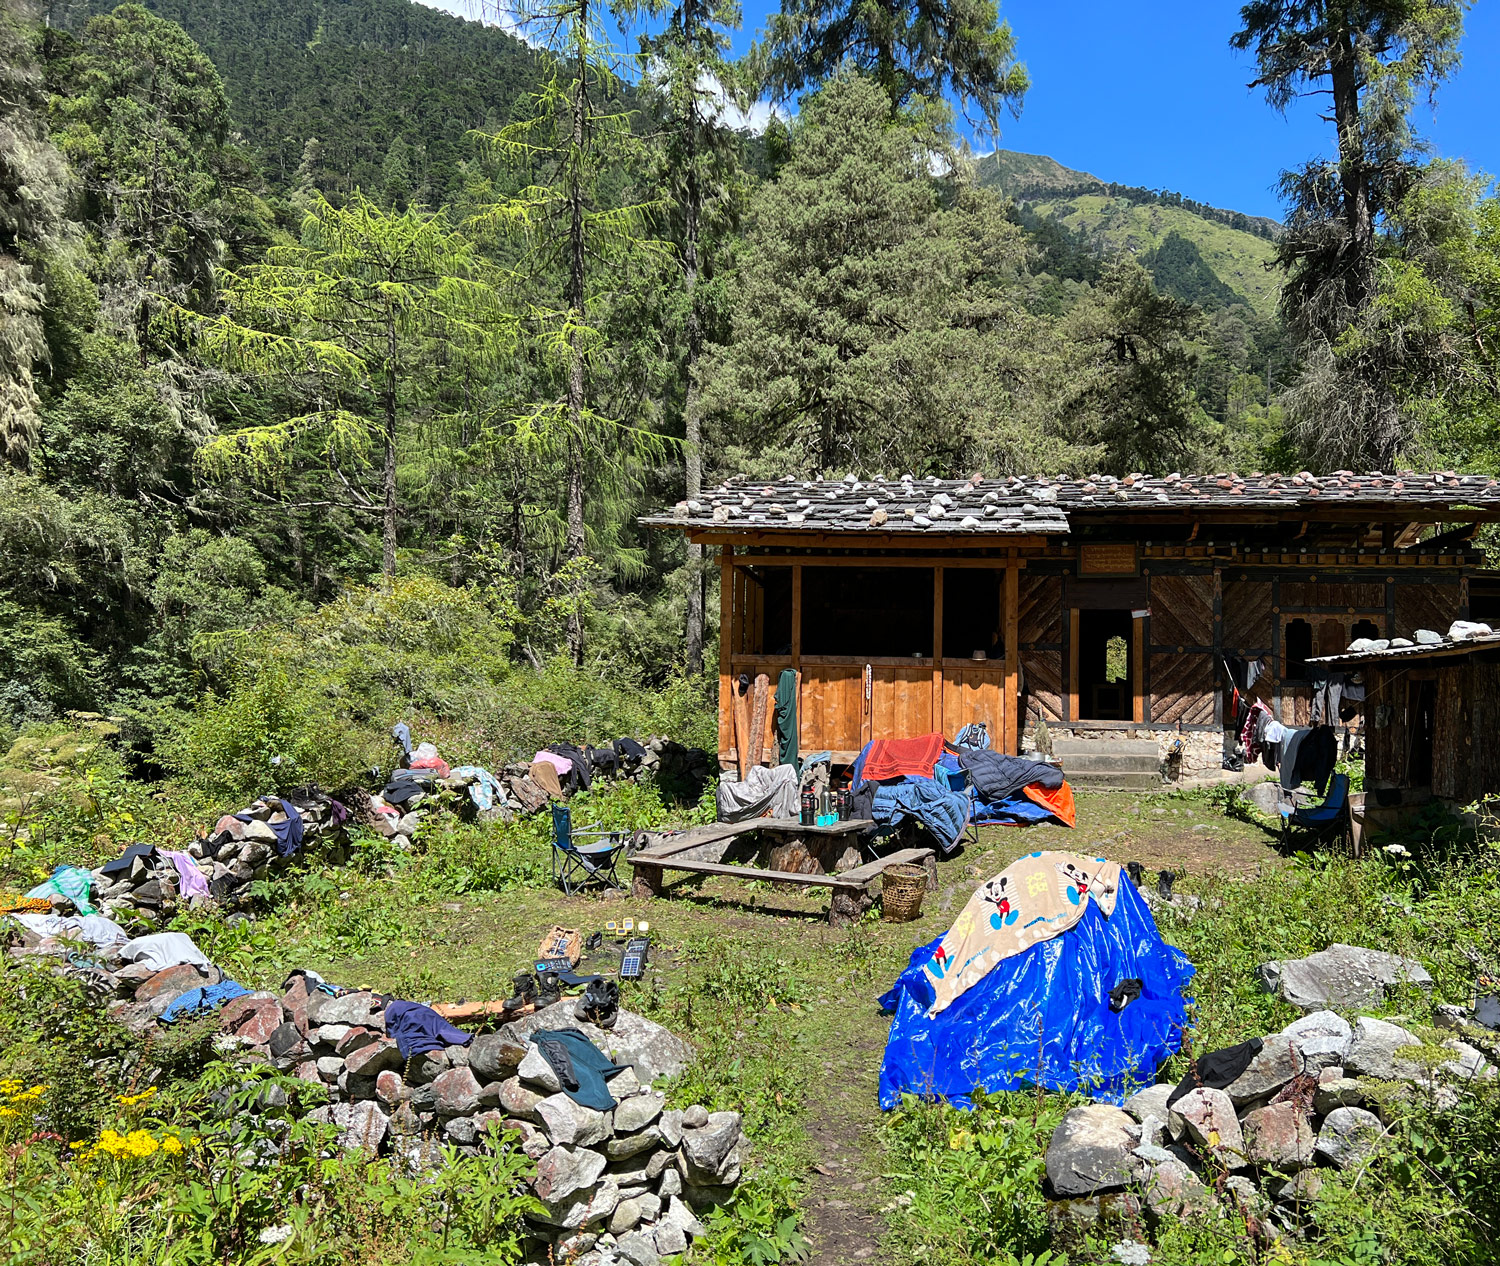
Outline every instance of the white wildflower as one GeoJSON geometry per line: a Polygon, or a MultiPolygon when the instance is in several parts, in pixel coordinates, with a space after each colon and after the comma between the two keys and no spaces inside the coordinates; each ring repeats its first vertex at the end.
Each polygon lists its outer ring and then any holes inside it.
{"type": "Polygon", "coordinates": [[[1406,857],[1412,856],[1409,851],[1404,845],[1397,843],[1384,846],[1383,851],[1393,856],[1406,857]]]}
{"type": "Polygon", "coordinates": [[[1152,1260],[1151,1254],[1147,1245],[1130,1240],[1126,1240],[1113,1246],[1111,1255],[1124,1266],[1149,1266],[1152,1260]]]}
{"type": "Polygon", "coordinates": [[[258,1239],[260,1243],[268,1245],[279,1244],[291,1238],[294,1233],[294,1228],[288,1223],[283,1225],[265,1228],[259,1234],[258,1239]]]}

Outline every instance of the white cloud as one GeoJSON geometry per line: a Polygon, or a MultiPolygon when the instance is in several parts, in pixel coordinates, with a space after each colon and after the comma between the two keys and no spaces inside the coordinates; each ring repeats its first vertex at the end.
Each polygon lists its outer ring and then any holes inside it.
{"type": "Polygon", "coordinates": [[[536,47],[541,47],[541,42],[528,33],[525,22],[515,5],[505,0],[417,0],[427,7],[472,21],[499,28],[536,47]]]}

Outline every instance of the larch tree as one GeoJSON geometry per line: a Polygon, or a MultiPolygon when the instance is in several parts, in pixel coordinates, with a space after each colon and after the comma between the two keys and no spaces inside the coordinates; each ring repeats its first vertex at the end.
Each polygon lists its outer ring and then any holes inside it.
{"type": "MultiPolygon", "coordinates": [[[[723,123],[726,113],[745,104],[739,69],[729,60],[730,32],[739,28],[742,17],[739,0],[678,0],[661,31],[640,41],[646,65],[643,86],[655,111],[656,137],[655,166],[669,197],[667,215],[676,244],[683,302],[680,368],[686,498],[698,498],[703,484],[703,400],[699,377],[708,319],[702,309],[700,283],[713,266],[713,249],[737,221],[745,179],[739,160],[739,138],[723,123]]],[[[690,543],[684,658],[688,674],[697,675],[703,667],[706,575],[702,546],[690,543]]]]}
{"type": "Polygon", "coordinates": [[[756,55],[764,63],[766,84],[775,99],[784,100],[826,81],[843,66],[853,66],[871,77],[883,89],[892,110],[952,96],[975,125],[995,137],[1004,111],[1018,111],[1030,82],[1025,67],[1015,60],[1015,39],[1008,24],[1001,21],[996,0],[783,0],[781,10],[770,18],[764,43],[756,55]]]}
{"type": "Polygon", "coordinates": [[[388,585],[395,572],[399,523],[398,460],[403,438],[416,438],[414,422],[425,401],[424,382],[439,347],[450,369],[492,370],[513,345],[517,321],[500,300],[501,289],[474,248],[440,213],[384,211],[357,193],[338,209],[313,192],[298,244],[273,247],[265,261],[223,279],[223,314],[201,319],[181,310],[177,319],[194,331],[199,348],[211,361],[242,373],[290,379],[313,407],[293,418],[222,434],[199,451],[200,464],[217,477],[240,473],[273,484],[297,461],[315,455],[342,492],[326,494],[328,504],[339,504],[380,518],[383,575],[388,585]],[[378,490],[370,492],[358,481],[361,470],[378,471],[378,490]]]}
{"type": "MultiPolygon", "coordinates": [[[[488,153],[531,180],[522,190],[475,213],[467,224],[485,234],[519,236],[527,248],[517,271],[528,298],[524,310],[525,326],[547,364],[557,369],[562,385],[555,397],[530,402],[512,420],[512,438],[524,449],[561,459],[564,468],[565,564],[575,577],[585,574],[589,548],[586,504],[592,472],[618,478],[637,455],[660,448],[653,436],[599,410],[590,383],[591,365],[605,341],[597,319],[608,296],[629,284],[634,258],[664,249],[647,235],[650,221],[659,208],[657,200],[632,201],[619,196],[620,174],[640,153],[602,29],[607,10],[601,0],[534,0],[519,15],[528,34],[548,53],[549,71],[540,89],[517,105],[523,117],[496,132],[475,134],[488,153]],[[552,286],[561,290],[556,303],[547,298],[552,286]]],[[[568,619],[567,640],[575,662],[583,662],[584,634],[581,602],[568,619]]]]}
{"type": "Polygon", "coordinates": [[[1402,347],[1380,337],[1345,337],[1374,316],[1378,293],[1381,226],[1413,186],[1420,172],[1420,148],[1409,118],[1418,94],[1430,97],[1458,65],[1464,15],[1473,0],[1255,0],[1241,8],[1242,26],[1230,43],[1253,54],[1258,72],[1250,87],[1264,89],[1269,104],[1283,112],[1305,94],[1327,99],[1325,120],[1335,125],[1336,157],[1284,173],[1280,187],[1289,207],[1287,230],[1278,245],[1278,259],[1286,273],[1281,309],[1299,343],[1304,370],[1286,398],[1293,426],[1309,459],[1327,465],[1390,466],[1412,434],[1412,422],[1391,386],[1401,374],[1402,347]]]}

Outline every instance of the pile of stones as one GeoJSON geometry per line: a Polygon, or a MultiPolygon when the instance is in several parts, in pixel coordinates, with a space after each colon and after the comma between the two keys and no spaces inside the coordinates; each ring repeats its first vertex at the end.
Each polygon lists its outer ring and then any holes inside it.
{"type": "MultiPolygon", "coordinates": [[[[608,1032],[580,1020],[569,998],[461,1044],[404,1059],[383,1023],[384,998],[366,990],[330,995],[302,973],[294,973],[281,992],[251,992],[221,1007],[219,1054],[258,1063],[326,1088],[329,1103],[312,1111],[312,1119],[336,1126],[343,1147],[393,1156],[415,1173],[440,1166],[444,1145],[470,1156],[482,1154],[491,1124],[519,1135],[521,1149],[537,1164],[531,1186],[543,1209],[531,1221],[533,1236],[553,1249],[554,1258],[588,1266],[654,1266],[662,1257],[681,1253],[703,1229],[694,1212],[727,1201],[740,1179],[745,1142],[739,1113],[667,1109],[659,1084],[685,1070],[692,1049],[660,1025],[623,1008],[608,1032]],[[531,1038],[538,1029],[577,1028],[624,1070],[607,1082],[617,1106],[606,1113],[573,1102],[531,1038]]],[[[114,1018],[140,1032],[151,1030],[170,1003],[188,991],[218,981],[216,970],[185,964],[159,971],[133,964],[105,974],[116,998],[107,1006],[114,1018]]]]}
{"type": "Polygon", "coordinates": [[[1494,1049],[1493,1035],[1454,1007],[1436,1009],[1438,1026],[1460,1033],[1428,1042],[1399,1023],[1360,1015],[1352,1024],[1327,1004],[1353,1008],[1375,1004],[1394,986],[1431,987],[1430,977],[1410,959],[1338,944],[1306,959],[1261,965],[1261,980],[1307,1014],[1245,1049],[1203,1057],[1178,1086],[1154,1085],[1116,1106],[1097,1104],[1072,1109],[1053,1133],[1046,1156],[1047,1181],[1061,1216],[1091,1219],[1111,1210],[1160,1218],[1219,1214],[1227,1201],[1272,1227],[1295,1232],[1301,1225],[1303,1208],[1318,1198],[1327,1171],[1363,1168],[1379,1156],[1387,1128],[1387,1105],[1421,1092],[1439,1109],[1456,1105],[1464,1084],[1496,1077],[1496,1066],[1475,1041],[1494,1049]],[[1238,1071],[1223,1085],[1210,1085],[1203,1070],[1226,1065],[1238,1071]]]}
{"type": "MultiPolygon", "coordinates": [[[[288,821],[282,801],[267,796],[239,811],[248,821],[233,813],[222,816],[208,836],[196,838],[182,849],[194,859],[210,890],[210,897],[181,898],[181,879],[174,863],[160,853],[135,859],[127,873],[108,876],[94,870],[94,887],[102,912],[113,918],[132,912],[150,926],[171,917],[181,900],[191,904],[213,901],[230,908],[244,903],[251,884],[290,864],[295,859],[281,857],[276,850],[277,836],[272,824],[288,821]]],[[[341,864],[347,842],[343,826],[344,815],[330,798],[313,789],[304,795],[286,797],[303,819],[303,838],[298,854],[312,851],[341,864]]]]}

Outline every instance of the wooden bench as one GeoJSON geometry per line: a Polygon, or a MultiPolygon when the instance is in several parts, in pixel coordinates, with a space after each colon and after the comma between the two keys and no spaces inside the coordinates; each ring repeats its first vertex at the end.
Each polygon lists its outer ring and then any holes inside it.
{"type": "MultiPolygon", "coordinates": [[[[832,890],[828,917],[831,925],[838,927],[856,920],[873,905],[882,872],[892,864],[907,863],[922,865],[927,872],[927,890],[936,889],[936,855],[934,849],[908,848],[837,873],[780,870],[748,865],[736,865],[683,854],[731,840],[746,832],[703,827],[701,833],[685,832],[686,837],[672,840],[627,859],[635,869],[632,893],[637,899],[665,896],[665,872],[670,871],[764,881],[800,887],[826,887],[832,890]]],[[[775,831],[793,828],[798,832],[831,831],[835,828],[812,828],[777,820],[758,820],[775,831]]],[[[756,822],[732,825],[754,829],[756,822]]]]}

